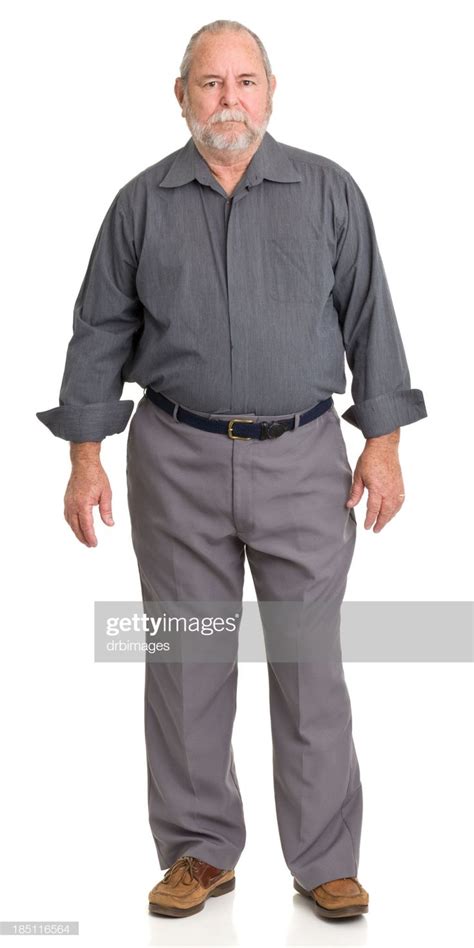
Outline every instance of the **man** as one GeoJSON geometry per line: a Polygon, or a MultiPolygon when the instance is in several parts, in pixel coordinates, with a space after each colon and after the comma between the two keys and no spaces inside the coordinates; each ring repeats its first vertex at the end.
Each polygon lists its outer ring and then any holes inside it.
{"type": "MultiPolygon", "coordinates": [[[[340,657],[339,616],[356,537],[355,508],[368,488],[365,528],[379,532],[402,507],[404,488],[398,455],[400,428],[427,416],[422,391],[411,388],[406,359],[365,196],[349,173],[330,159],[276,142],[267,131],[276,81],[260,38],[236,21],[219,21],[203,26],[188,44],[174,91],[192,135],[185,146],[137,175],[119,190],[101,226],[78,298],[58,407],[37,415],[54,434],[71,442],[72,471],[65,497],[65,517],[77,538],[87,546],[96,546],[91,507],[98,504],[103,523],[112,525],[111,487],[99,459],[101,440],[126,428],[134,403],[120,400],[124,381],[136,381],[146,389],[130,425],[127,446],[128,497],[143,602],[240,601],[247,553],[259,602],[324,604],[315,639],[328,645],[331,661],[268,661],[276,810],[283,853],[298,891],[311,899],[322,918],[355,915],[368,911],[368,893],[357,880],[362,814],[362,785],[351,729],[351,708],[340,657]],[[352,373],[353,404],[342,416],[362,431],[367,441],[352,476],[332,392],[345,392],[344,352],[352,373]]],[[[207,899],[234,889],[234,870],[245,843],[244,817],[231,744],[236,696],[237,662],[146,662],[145,697],[150,823],[164,877],[149,893],[150,911],[180,917],[201,910],[207,899]]],[[[258,875],[264,887],[270,884],[267,865],[258,875]]]]}

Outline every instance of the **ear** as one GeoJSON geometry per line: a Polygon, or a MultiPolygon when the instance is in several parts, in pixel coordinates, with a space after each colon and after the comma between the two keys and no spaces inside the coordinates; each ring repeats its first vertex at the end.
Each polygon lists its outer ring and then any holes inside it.
{"type": "Polygon", "coordinates": [[[183,83],[181,77],[177,77],[175,81],[174,92],[179,104],[182,105],[184,97],[184,88],[183,83]]]}

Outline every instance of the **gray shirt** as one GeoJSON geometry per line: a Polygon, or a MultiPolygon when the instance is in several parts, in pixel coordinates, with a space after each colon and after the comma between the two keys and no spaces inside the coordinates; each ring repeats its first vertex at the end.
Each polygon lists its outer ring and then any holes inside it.
{"type": "Polygon", "coordinates": [[[285,414],[302,411],[346,388],[344,353],[352,374],[352,404],[341,416],[369,437],[376,437],[427,416],[422,390],[412,388],[404,349],[371,217],[364,195],[350,173],[331,159],[278,142],[267,131],[230,199],[191,139],[181,148],[136,175],[117,192],[100,227],[74,308],[72,337],[68,347],[58,406],[35,414],[55,435],[74,442],[97,441],[126,428],[135,402],[121,399],[124,381],[152,387],[188,409],[212,413],[285,414]]]}

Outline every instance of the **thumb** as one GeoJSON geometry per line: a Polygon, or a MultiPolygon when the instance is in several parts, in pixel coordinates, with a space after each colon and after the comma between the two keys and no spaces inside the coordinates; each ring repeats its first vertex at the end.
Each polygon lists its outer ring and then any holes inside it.
{"type": "Polygon", "coordinates": [[[102,521],[107,525],[112,526],[114,523],[112,512],[112,494],[110,490],[103,490],[99,503],[99,510],[102,521]]]}
{"type": "Polygon", "coordinates": [[[364,490],[364,483],[359,473],[355,473],[349,498],[346,502],[346,506],[349,507],[355,506],[360,500],[363,494],[364,490]]]}

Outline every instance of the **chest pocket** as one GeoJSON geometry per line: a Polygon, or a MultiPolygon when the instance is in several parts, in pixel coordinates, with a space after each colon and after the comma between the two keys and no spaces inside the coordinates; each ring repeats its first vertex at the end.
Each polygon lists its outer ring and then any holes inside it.
{"type": "Polygon", "coordinates": [[[317,278],[317,243],[309,241],[302,236],[284,233],[263,236],[264,270],[267,292],[272,299],[283,302],[315,303],[318,295],[317,278]]]}

